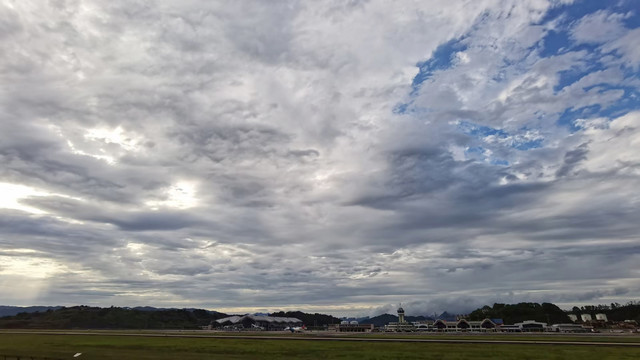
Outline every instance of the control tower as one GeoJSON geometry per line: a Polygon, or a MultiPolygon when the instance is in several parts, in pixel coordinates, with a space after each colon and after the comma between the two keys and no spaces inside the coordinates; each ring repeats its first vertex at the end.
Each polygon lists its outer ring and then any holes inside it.
{"type": "Polygon", "coordinates": [[[397,311],[398,315],[398,323],[400,324],[404,324],[405,322],[404,315],[405,313],[403,308],[401,307],[399,307],[397,311]]]}

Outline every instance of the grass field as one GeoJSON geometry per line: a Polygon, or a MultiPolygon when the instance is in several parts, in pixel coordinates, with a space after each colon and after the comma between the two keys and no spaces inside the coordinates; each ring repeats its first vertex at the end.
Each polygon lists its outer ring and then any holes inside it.
{"type": "Polygon", "coordinates": [[[408,343],[377,343],[287,340],[250,340],[228,339],[186,338],[162,338],[111,336],[55,335],[17,334],[0,333],[0,360],[5,355],[19,355],[24,359],[30,356],[69,359],[77,352],[84,353],[79,359],[221,359],[452,359],[578,359],[582,360],[597,359],[640,359],[640,348],[551,345],[490,345],[468,344],[408,343]]]}
{"type": "MultiPolygon", "coordinates": [[[[640,334],[622,334],[594,333],[576,334],[541,333],[418,333],[351,333],[317,332],[311,331],[303,333],[291,333],[284,331],[229,332],[193,330],[116,330],[80,330],[86,333],[109,334],[155,334],[212,336],[257,336],[261,337],[268,336],[280,337],[285,336],[299,338],[325,336],[344,338],[378,338],[385,339],[394,338],[398,339],[467,340],[499,340],[522,341],[554,341],[587,342],[599,342],[640,343],[640,334]]],[[[47,332],[58,332],[63,333],[70,330],[47,330],[47,332]]],[[[19,330],[23,332],[38,332],[42,330],[19,330]]],[[[0,335],[4,332],[10,333],[13,331],[0,329],[0,335]]]]}
{"type": "Polygon", "coordinates": [[[455,340],[459,339],[474,340],[507,340],[518,341],[522,340],[527,341],[554,341],[597,342],[623,342],[640,343],[640,335],[620,335],[598,334],[538,334],[534,333],[528,334],[517,333],[507,334],[498,334],[494,333],[480,334],[466,334],[462,333],[446,334],[423,334],[418,333],[408,334],[372,334],[350,335],[356,337],[396,338],[421,339],[450,339],[455,340]]]}

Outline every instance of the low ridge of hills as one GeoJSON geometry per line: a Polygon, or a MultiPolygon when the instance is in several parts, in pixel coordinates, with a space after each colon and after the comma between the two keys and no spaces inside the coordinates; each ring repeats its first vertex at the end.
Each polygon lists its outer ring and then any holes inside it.
{"type": "Polygon", "coordinates": [[[613,303],[609,305],[590,305],[579,307],[573,307],[571,311],[566,311],[551,303],[530,303],[506,304],[496,303],[491,307],[487,305],[481,308],[475,310],[468,315],[468,320],[481,320],[485,318],[502,318],[505,324],[511,324],[521,322],[527,320],[534,320],[550,324],[565,323],[570,323],[569,314],[575,314],[579,319],[581,314],[590,314],[595,320],[595,314],[602,313],[607,315],[608,320],[615,321],[634,320],[640,323],[640,302],[635,302],[631,301],[624,305],[613,303]]]}
{"type": "Polygon", "coordinates": [[[60,306],[30,306],[26,307],[14,306],[0,306],[0,317],[13,316],[23,312],[27,313],[40,312],[44,312],[48,310],[56,310],[62,307],[60,306]]]}
{"type": "Polygon", "coordinates": [[[202,326],[208,325],[212,321],[228,316],[228,314],[200,309],[141,309],[113,307],[106,308],[83,306],[74,306],[72,307],[60,307],[56,309],[46,309],[45,311],[21,312],[15,315],[0,318],[0,328],[43,329],[197,329],[202,326]]]}
{"type": "Polygon", "coordinates": [[[312,314],[299,311],[292,311],[284,312],[280,312],[275,312],[270,314],[270,316],[283,317],[292,317],[300,319],[305,325],[310,326],[322,326],[330,324],[339,324],[342,320],[333,316],[316,313],[312,314]]]}
{"type": "MultiPolygon", "coordinates": [[[[0,318],[8,316],[14,316],[20,313],[26,313],[45,312],[49,310],[57,310],[62,308],[65,306],[10,306],[0,305],[0,318]]],[[[136,307],[121,307],[124,309],[144,311],[157,311],[176,310],[180,310],[195,311],[200,309],[194,308],[160,308],[148,306],[140,306],[136,307]]]]}

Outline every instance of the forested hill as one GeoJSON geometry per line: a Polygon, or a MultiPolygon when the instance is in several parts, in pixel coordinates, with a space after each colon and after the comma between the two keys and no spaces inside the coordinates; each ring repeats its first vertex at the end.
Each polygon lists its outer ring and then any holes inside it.
{"type": "Polygon", "coordinates": [[[548,303],[532,303],[502,304],[496,303],[491,307],[487,305],[470,313],[468,317],[469,320],[481,320],[485,318],[502,318],[505,324],[511,324],[527,320],[534,320],[544,322],[551,324],[571,322],[567,315],[571,313],[575,314],[579,319],[581,314],[590,314],[595,320],[595,314],[599,313],[603,313],[607,315],[608,320],[613,321],[635,320],[640,322],[640,302],[635,302],[631,301],[625,305],[614,303],[610,305],[602,305],[575,307],[570,311],[564,311],[554,304],[548,303]]]}
{"type": "Polygon", "coordinates": [[[306,326],[322,326],[330,324],[339,324],[342,320],[330,315],[315,313],[314,314],[297,311],[293,311],[285,312],[281,311],[279,312],[271,313],[270,316],[279,317],[292,317],[300,319],[306,326]]]}
{"type": "Polygon", "coordinates": [[[105,308],[82,306],[74,306],[39,312],[28,313],[24,312],[16,315],[0,318],[0,328],[56,329],[72,329],[76,328],[99,329],[196,329],[203,325],[207,325],[213,320],[225,317],[227,314],[199,309],[171,309],[152,311],[148,311],[115,307],[105,308]]]}
{"type": "Polygon", "coordinates": [[[485,306],[471,312],[468,316],[468,320],[481,320],[486,318],[495,319],[503,319],[505,324],[512,324],[528,320],[534,320],[551,324],[560,323],[570,323],[567,313],[554,304],[548,303],[541,303],[543,304],[533,303],[503,304],[495,303],[493,307],[485,306]]]}

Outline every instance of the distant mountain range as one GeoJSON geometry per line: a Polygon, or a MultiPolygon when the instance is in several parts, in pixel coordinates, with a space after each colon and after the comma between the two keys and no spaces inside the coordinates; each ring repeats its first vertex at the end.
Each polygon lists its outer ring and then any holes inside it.
{"type": "Polygon", "coordinates": [[[457,315],[448,313],[449,312],[445,311],[439,315],[434,319],[432,320],[439,320],[437,319],[448,321],[453,321],[457,320],[457,315]]]}
{"type": "Polygon", "coordinates": [[[12,306],[0,306],[0,317],[11,316],[18,315],[16,314],[23,313],[45,312],[48,310],[56,310],[62,307],[60,306],[30,306],[26,307],[12,306]]]}
{"type": "Polygon", "coordinates": [[[59,307],[55,309],[51,307],[30,307],[24,308],[14,307],[13,312],[18,311],[17,315],[0,317],[0,328],[27,329],[196,329],[208,325],[213,321],[227,316],[226,314],[202,309],[157,309],[145,306],[141,309],[112,307],[105,308],[84,306],[74,306],[72,307],[59,307]],[[24,310],[31,310],[31,313],[24,310]]]}
{"type": "MultiPolygon", "coordinates": [[[[63,306],[29,306],[25,307],[15,306],[4,306],[0,305],[0,317],[14,316],[20,313],[26,313],[45,312],[49,310],[57,310],[63,308],[63,306]]],[[[178,310],[183,310],[191,312],[203,309],[191,308],[159,308],[148,306],[140,306],[138,307],[122,307],[122,309],[134,310],[143,311],[155,311],[178,310]]],[[[221,313],[214,311],[204,310],[212,314],[221,314],[221,313]]]]}
{"type": "Polygon", "coordinates": [[[299,319],[307,326],[324,326],[330,324],[336,324],[340,323],[341,319],[335,317],[330,315],[315,313],[314,314],[297,311],[281,312],[275,312],[270,314],[271,316],[280,317],[294,317],[299,319]]]}

